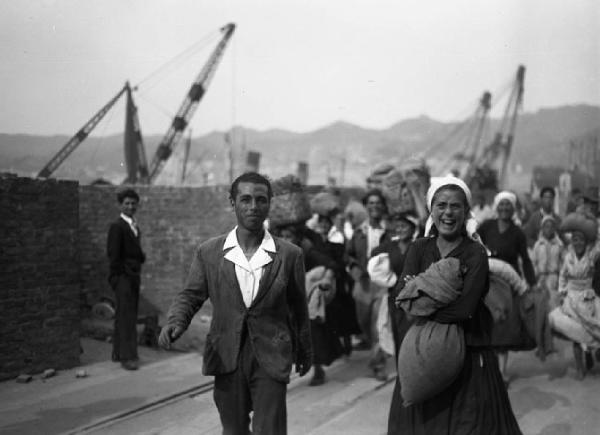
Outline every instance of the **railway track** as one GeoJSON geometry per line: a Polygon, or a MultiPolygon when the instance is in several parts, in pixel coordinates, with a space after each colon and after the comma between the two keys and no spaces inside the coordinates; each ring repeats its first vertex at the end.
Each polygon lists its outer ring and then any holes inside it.
{"type": "Polygon", "coordinates": [[[69,431],[65,432],[66,435],[87,434],[98,430],[135,417],[143,414],[148,413],[160,408],[168,406],[185,399],[196,397],[200,395],[210,393],[214,388],[214,382],[210,381],[182,390],[166,396],[161,397],[149,403],[98,419],[92,422],[69,431]]]}

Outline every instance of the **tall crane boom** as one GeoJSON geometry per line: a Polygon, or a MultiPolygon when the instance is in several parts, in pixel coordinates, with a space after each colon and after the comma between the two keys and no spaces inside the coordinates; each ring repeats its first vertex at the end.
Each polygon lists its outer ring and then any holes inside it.
{"type": "Polygon", "coordinates": [[[126,96],[127,94],[126,116],[124,136],[124,153],[127,171],[127,176],[121,184],[134,184],[138,183],[147,184],[148,180],[148,168],[144,145],[137,112],[137,108],[133,100],[131,89],[128,86],[126,96]]]}
{"type": "Polygon", "coordinates": [[[228,43],[235,29],[235,24],[229,23],[221,29],[223,36],[211,54],[208,60],[191,86],[182,103],[169,129],[161,141],[152,160],[149,171],[149,182],[153,183],[169,158],[180,140],[183,132],[187,126],[196,109],[198,104],[204,95],[210,83],[218,65],[221,60],[228,43]]]}
{"type": "Polygon", "coordinates": [[[495,189],[500,189],[505,188],[508,165],[514,139],[518,114],[522,106],[524,90],[525,67],[520,65],[517,71],[512,89],[506,105],[503,117],[500,126],[491,143],[485,148],[480,156],[471,165],[466,177],[467,184],[476,183],[480,187],[486,186],[495,189]]]}
{"type": "Polygon", "coordinates": [[[69,140],[38,174],[38,177],[47,178],[51,176],[54,172],[75,149],[87,138],[90,133],[119,99],[129,88],[129,84],[127,82],[124,87],[103,107],[69,140]]]}

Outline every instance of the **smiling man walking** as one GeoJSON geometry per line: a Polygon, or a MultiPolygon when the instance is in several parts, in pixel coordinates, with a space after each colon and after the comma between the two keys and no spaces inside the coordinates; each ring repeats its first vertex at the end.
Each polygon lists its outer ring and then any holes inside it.
{"type": "Polygon", "coordinates": [[[250,412],[253,411],[251,434],[283,434],[287,433],[286,390],[293,362],[302,377],[311,367],[312,352],[305,289],[305,276],[301,249],[272,235],[264,229],[264,222],[268,215],[272,193],[270,182],[258,173],[245,173],[234,181],[230,190],[230,200],[237,219],[237,226],[230,232],[207,241],[197,248],[184,289],[176,296],[170,308],[167,323],[160,334],[159,343],[166,348],[184,332],[194,315],[209,297],[212,303],[213,315],[204,351],[203,374],[215,376],[214,400],[219,412],[224,434],[245,435],[250,433],[250,412]]]}

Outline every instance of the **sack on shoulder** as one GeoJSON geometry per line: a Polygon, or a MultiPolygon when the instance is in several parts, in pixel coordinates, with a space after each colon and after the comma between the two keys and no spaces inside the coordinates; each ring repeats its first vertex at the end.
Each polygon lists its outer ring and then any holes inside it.
{"type": "Polygon", "coordinates": [[[444,324],[433,321],[421,319],[411,326],[403,340],[399,352],[397,369],[404,407],[420,403],[435,396],[444,390],[455,380],[462,369],[465,357],[465,347],[464,332],[460,326],[453,324],[444,324]]]}

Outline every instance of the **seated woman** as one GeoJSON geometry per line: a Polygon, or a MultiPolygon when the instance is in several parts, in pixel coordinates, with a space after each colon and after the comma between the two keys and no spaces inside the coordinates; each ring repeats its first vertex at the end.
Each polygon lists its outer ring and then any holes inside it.
{"type": "Polygon", "coordinates": [[[432,264],[444,258],[451,257],[458,259],[464,272],[461,294],[455,301],[435,312],[430,318],[436,322],[460,325],[464,331],[466,348],[464,364],[455,381],[439,394],[423,402],[403,407],[402,387],[397,379],[393,394],[388,423],[388,434],[455,434],[460,433],[509,435],[521,433],[511,407],[494,352],[490,345],[493,318],[483,302],[489,286],[489,271],[487,255],[484,248],[475,238],[473,224],[477,224],[470,218],[471,192],[463,181],[454,177],[433,178],[427,196],[427,204],[432,224],[432,236],[418,239],[409,246],[402,274],[397,285],[400,291],[406,281],[423,272],[432,264]]]}
{"type": "Polygon", "coordinates": [[[595,266],[600,256],[600,251],[594,247],[597,231],[597,222],[582,215],[573,213],[567,216],[561,226],[562,231],[571,232],[571,240],[560,271],[558,290],[562,300],[561,305],[552,311],[549,317],[553,329],[573,342],[573,349],[576,367],[576,375],[578,379],[584,379],[587,370],[593,365],[592,350],[600,348],[600,298],[596,295],[593,283],[595,272],[595,266]]]}

